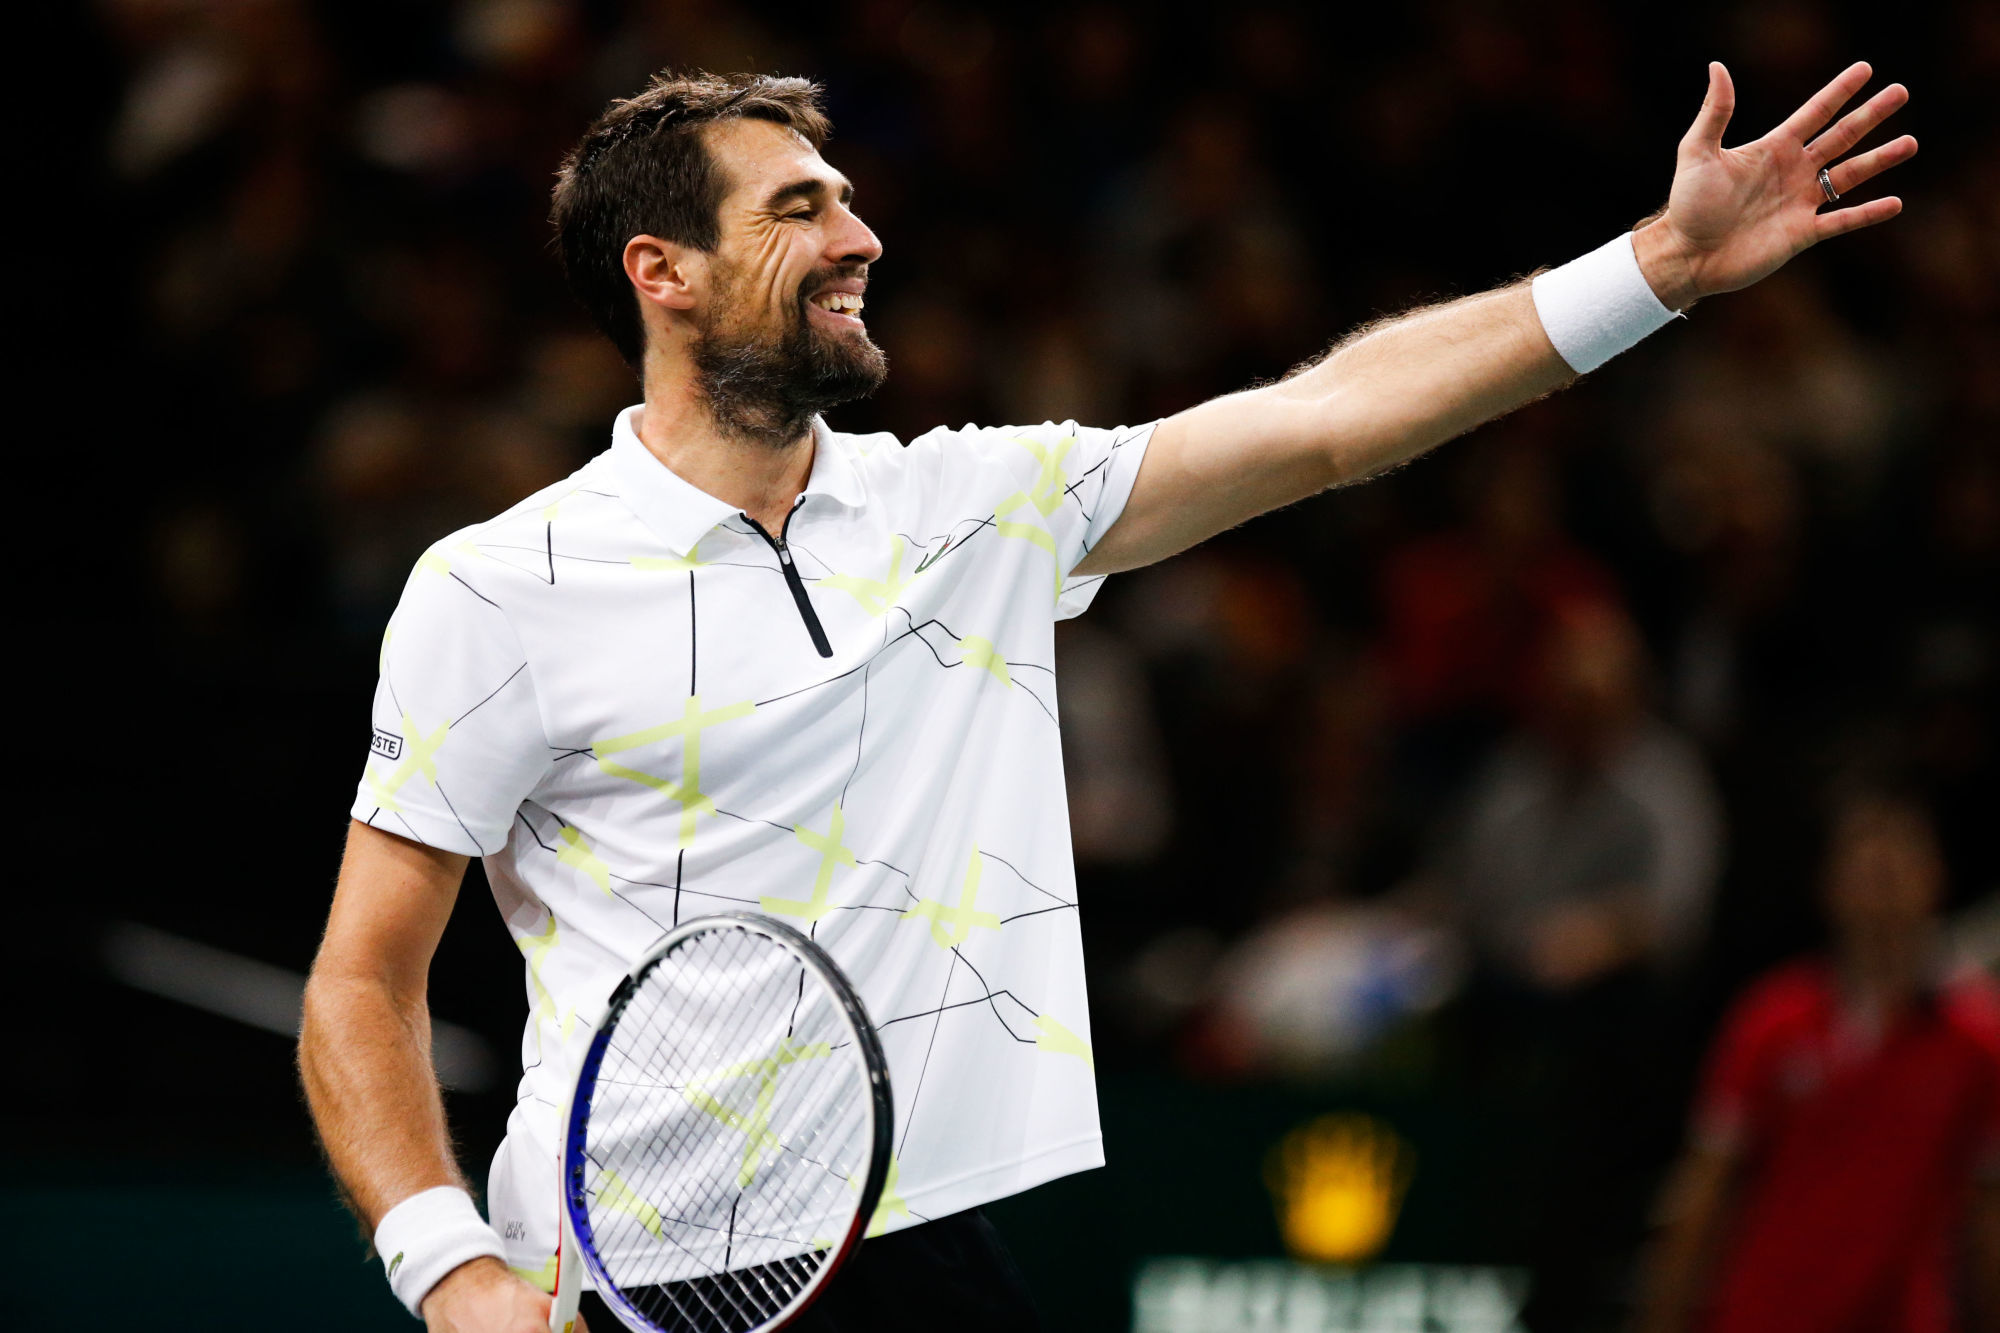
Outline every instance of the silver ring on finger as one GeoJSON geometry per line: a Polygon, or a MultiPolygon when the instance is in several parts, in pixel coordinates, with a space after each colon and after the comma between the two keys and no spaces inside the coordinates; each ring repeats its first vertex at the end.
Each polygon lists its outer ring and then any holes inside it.
{"type": "Polygon", "coordinates": [[[1817,173],[1818,184],[1824,196],[1826,203],[1830,204],[1838,202],[1843,195],[1833,187],[1829,169],[1823,166],[1817,173]]]}

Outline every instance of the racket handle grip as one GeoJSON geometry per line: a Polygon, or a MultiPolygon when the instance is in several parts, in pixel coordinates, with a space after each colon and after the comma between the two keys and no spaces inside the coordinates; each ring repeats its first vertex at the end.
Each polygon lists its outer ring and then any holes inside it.
{"type": "MultiPolygon", "coordinates": [[[[566,1157],[560,1138],[556,1157],[559,1230],[556,1279],[551,1301],[549,1321],[550,1333],[573,1333],[580,1298],[582,1262],[568,1205],[568,1194],[563,1170],[566,1157]]],[[[565,1100],[559,1125],[559,1134],[565,1133],[570,1123],[575,1092],[573,1087],[565,1100]]]]}
{"type": "Polygon", "coordinates": [[[581,1260],[565,1208],[561,1226],[561,1238],[558,1256],[557,1277],[550,1310],[549,1326],[552,1333],[573,1333],[579,1304],[581,1281],[581,1260]]]}

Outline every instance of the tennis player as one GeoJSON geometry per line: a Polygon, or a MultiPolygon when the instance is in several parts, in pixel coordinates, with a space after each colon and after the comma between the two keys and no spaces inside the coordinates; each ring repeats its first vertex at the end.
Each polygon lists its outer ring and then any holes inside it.
{"type": "Polygon", "coordinates": [[[565,161],[552,214],[571,288],[640,377],[644,399],[611,422],[609,448],[568,479],[434,545],[417,564],[384,638],[373,735],[300,1040],[303,1079],[329,1159],[406,1306],[436,1330],[525,1333],[544,1327],[557,1247],[556,1120],[598,1004],[651,940],[686,916],[747,906],[807,930],[851,977],[881,1033],[895,1090],[895,1158],[869,1242],[797,1328],[1019,1330],[1038,1326],[1031,1297],[978,1206],[1103,1161],[1056,719],[1052,625],[1085,609],[1104,576],[1160,560],[1259,513],[1373,475],[1573,381],[1708,296],[1746,287],[1815,243],[1895,216],[1899,200],[1837,201],[1917,150],[1909,136],[1845,156],[1908,97],[1892,84],[1837,121],[1872,72],[1856,63],[1765,137],[1725,150],[1733,84],[1717,63],[1660,213],[1580,259],[1527,280],[1365,327],[1285,378],[1146,425],[941,428],[913,440],[832,431],[820,414],[873,391],[887,369],[863,322],[868,275],[883,253],[842,175],[820,155],[830,127],[806,81],[758,76],[666,76],[604,112],[565,161]],[[470,857],[477,855],[527,967],[523,1078],[480,1216],[456,1165],[429,1056],[426,972],[470,857]]]}

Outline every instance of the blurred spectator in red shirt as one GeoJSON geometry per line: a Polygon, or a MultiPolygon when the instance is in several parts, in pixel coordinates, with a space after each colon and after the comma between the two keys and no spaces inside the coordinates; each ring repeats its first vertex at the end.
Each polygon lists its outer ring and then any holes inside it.
{"type": "Polygon", "coordinates": [[[2000,1330],[2000,987],[1981,972],[1940,979],[1937,917],[1946,875],[1929,813],[1908,800],[1870,793],[1844,802],[1832,828],[1823,892],[1834,935],[1831,957],[1780,967],[1751,988],[1730,1015],[1711,1055],[1690,1149],[1672,1180],[1640,1328],[1646,1333],[1702,1328],[1712,1333],[1940,1333],[1964,1327],[2000,1330]]]}

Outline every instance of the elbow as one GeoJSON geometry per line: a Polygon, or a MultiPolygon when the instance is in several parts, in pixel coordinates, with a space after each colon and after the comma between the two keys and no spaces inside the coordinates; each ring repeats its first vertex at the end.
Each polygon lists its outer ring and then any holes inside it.
{"type": "Polygon", "coordinates": [[[1339,428],[1329,433],[1316,455],[1315,491],[1330,490],[1364,481],[1389,466],[1383,461],[1384,447],[1367,432],[1358,428],[1339,428]]]}
{"type": "Polygon", "coordinates": [[[1330,416],[1322,436],[1322,464],[1329,478],[1327,488],[1360,482],[1393,469],[1470,428],[1475,422],[1454,423],[1440,420],[1419,410],[1384,411],[1379,403],[1360,410],[1330,416]]]}
{"type": "Polygon", "coordinates": [[[351,1015],[357,1003],[365,1006],[370,999],[365,986],[356,986],[355,979],[336,976],[317,961],[303,989],[297,1045],[297,1059],[301,1075],[310,1088],[314,1064],[338,1043],[344,1017],[351,1015]]]}
{"type": "Polygon", "coordinates": [[[1371,473],[1364,456],[1350,438],[1335,438],[1323,448],[1317,461],[1318,471],[1313,488],[1315,492],[1331,490],[1365,480],[1371,473]]]}
{"type": "Polygon", "coordinates": [[[1411,452],[1409,445],[1419,426],[1415,421],[1399,419],[1384,412],[1379,402],[1361,400],[1351,394],[1334,394],[1320,401],[1313,425],[1316,446],[1311,452],[1317,490],[1333,489],[1363,481],[1395,465],[1411,452]]]}
{"type": "Polygon", "coordinates": [[[317,1121],[317,1108],[324,1098],[325,1076],[328,1056],[338,1045],[339,1024],[335,1015],[335,1005],[317,965],[308,979],[302,995],[298,1035],[295,1047],[295,1066],[301,1087],[317,1121]]]}
{"type": "Polygon", "coordinates": [[[385,1021],[396,1027],[408,1028],[416,1025],[416,1012],[424,1009],[421,993],[414,998],[399,991],[386,976],[372,970],[350,968],[331,963],[323,956],[315,964],[302,993],[297,1057],[302,1073],[308,1074],[312,1064],[338,1048],[354,1031],[374,1029],[385,1021]]]}

